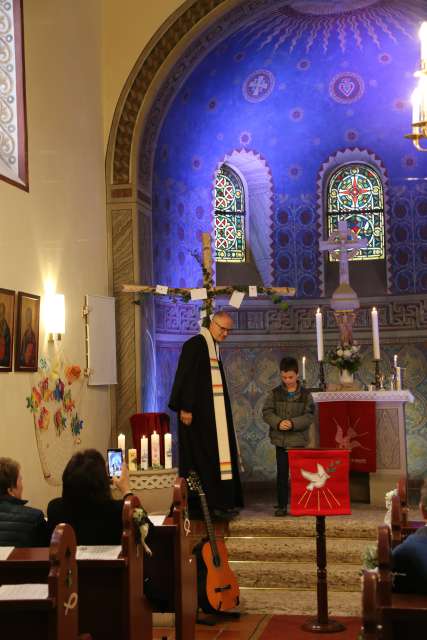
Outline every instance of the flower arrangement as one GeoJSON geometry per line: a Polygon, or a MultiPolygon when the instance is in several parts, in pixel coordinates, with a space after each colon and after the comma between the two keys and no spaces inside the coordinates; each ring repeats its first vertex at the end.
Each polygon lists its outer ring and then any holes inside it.
{"type": "Polygon", "coordinates": [[[395,489],[388,491],[385,495],[385,504],[387,512],[386,513],[384,519],[384,523],[391,527],[391,517],[392,499],[394,495],[398,495],[398,492],[396,488],[395,489]]]}
{"type": "Polygon", "coordinates": [[[152,556],[152,551],[148,546],[145,541],[148,534],[150,525],[150,521],[147,513],[143,507],[138,507],[133,510],[133,514],[132,516],[134,524],[136,528],[136,533],[137,543],[141,543],[144,549],[149,556],[152,556]]]}
{"type": "Polygon", "coordinates": [[[378,549],[377,544],[373,544],[367,546],[362,556],[362,571],[359,573],[363,574],[363,570],[374,570],[378,568],[378,549]]]}
{"type": "Polygon", "coordinates": [[[326,356],[326,361],[330,364],[337,367],[341,371],[345,369],[351,373],[355,373],[361,365],[360,347],[358,344],[354,343],[351,345],[348,344],[344,345],[339,345],[335,348],[329,351],[326,356]]]}

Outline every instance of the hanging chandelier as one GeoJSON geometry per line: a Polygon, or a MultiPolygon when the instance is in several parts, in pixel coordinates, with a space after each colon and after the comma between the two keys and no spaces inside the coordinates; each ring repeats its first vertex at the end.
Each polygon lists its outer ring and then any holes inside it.
{"type": "Polygon", "coordinates": [[[418,78],[418,84],[411,96],[412,108],[412,133],[404,136],[412,140],[415,147],[420,151],[427,151],[427,146],[422,146],[422,141],[427,140],[427,22],[423,22],[420,28],[419,33],[421,44],[421,68],[413,74],[418,78]]]}

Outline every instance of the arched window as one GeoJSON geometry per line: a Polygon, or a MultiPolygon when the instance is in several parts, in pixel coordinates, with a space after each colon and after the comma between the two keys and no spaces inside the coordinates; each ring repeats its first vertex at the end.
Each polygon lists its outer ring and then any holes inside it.
{"type": "MultiPolygon", "coordinates": [[[[367,247],[359,250],[352,260],[356,261],[381,260],[385,259],[384,204],[383,185],[377,172],[368,165],[359,163],[343,165],[333,173],[328,183],[327,196],[327,221],[328,235],[337,228],[339,220],[346,220],[349,227],[356,232],[359,238],[365,238],[369,241],[367,247]]],[[[332,262],[338,260],[330,253],[328,259],[332,262]]]]}
{"type": "Polygon", "coordinates": [[[222,165],[216,175],[215,182],[215,214],[214,227],[216,262],[238,263],[245,262],[246,258],[245,217],[245,196],[242,182],[238,175],[228,165],[222,165]]]}

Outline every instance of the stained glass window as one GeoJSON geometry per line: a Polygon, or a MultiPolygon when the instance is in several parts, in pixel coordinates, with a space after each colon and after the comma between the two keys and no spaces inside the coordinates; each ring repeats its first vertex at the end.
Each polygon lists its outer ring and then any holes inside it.
{"type": "Polygon", "coordinates": [[[245,262],[246,256],[245,225],[245,197],[242,183],[238,175],[224,164],[217,173],[215,181],[215,249],[217,262],[245,262]]]}
{"type": "MultiPolygon", "coordinates": [[[[385,255],[384,224],[384,206],[383,187],[380,177],[372,167],[362,164],[346,164],[335,171],[329,181],[327,199],[327,219],[328,235],[337,228],[339,220],[345,220],[350,228],[361,238],[365,238],[369,241],[367,246],[359,250],[352,260],[356,261],[377,260],[384,259],[385,255]]],[[[338,258],[329,253],[330,262],[336,261],[338,258]]]]}

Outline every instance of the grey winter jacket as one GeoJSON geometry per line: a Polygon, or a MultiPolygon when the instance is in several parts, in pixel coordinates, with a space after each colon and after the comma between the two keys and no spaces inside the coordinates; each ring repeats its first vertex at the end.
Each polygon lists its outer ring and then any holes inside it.
{"type": "Polygon", "coordinates": [[[264,421],[270,426],[269,435],[270,439],[273,445],[285,448],[302,447],[306,447],[308,440],[308,431],[310,426],[314,420],[314,404],[310,392],[298,383],[298,387],[294,395],[290,396],[285,386],[281,384],[272,390],[268,395],[264,403],[262,413],[264,421]],[[292,423],[292,429],[288,431],[283,431],[279,430],[279,423],[285,419],[289,419],[292,423]]]}

